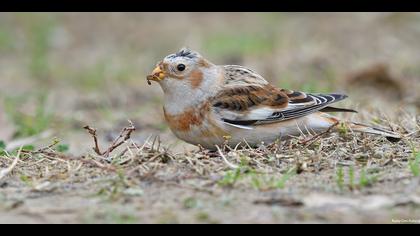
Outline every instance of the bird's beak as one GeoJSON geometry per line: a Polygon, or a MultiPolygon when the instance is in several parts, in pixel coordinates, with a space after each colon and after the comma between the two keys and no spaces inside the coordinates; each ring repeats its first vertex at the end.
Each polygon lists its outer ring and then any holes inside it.
{"type": "Polygon", "coordinates": [[[147,76],[147,80],[149,84],[151,84],[150,82],[151,80],[154,81],[158,82],[164,79],[166,75],[165,74],[161,67],[161,64],[159,64],[152,72],[151,74],[147,76]]]}

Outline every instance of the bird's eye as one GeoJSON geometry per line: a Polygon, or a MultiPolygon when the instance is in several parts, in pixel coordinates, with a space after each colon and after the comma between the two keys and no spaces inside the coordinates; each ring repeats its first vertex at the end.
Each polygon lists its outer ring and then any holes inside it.
{"type": "Polygon", "coordinates": [[[180,71],[184,71],[186,67],[184,64],[178,64],[177,66],[177,70],[180,71]]]}

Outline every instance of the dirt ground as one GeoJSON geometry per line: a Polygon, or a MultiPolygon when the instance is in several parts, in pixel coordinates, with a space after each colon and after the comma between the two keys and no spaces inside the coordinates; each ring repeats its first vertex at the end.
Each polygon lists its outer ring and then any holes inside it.
{"type": "Polygon", "coordinates": [[[0,223],[390,223],[420,223],[420,45],[420,14],[410,13],[49,13],[0,13],[0,223]],[[391,129],[404,135],[401,141],[393,143],[381,137],[353,133],[346,129],[311,140],[309,136],[262,146],[257,149],[226,149],[215,152],[201,150],[176,139],[165,123],[162,113],[162,92],[158,86],[148,86],[145,77],[163,57],[183,47],[188,45],[216,64],[240,64],[254,69],[276,86],[309,92],[344,92],[350,96],[340,106],[359,110],[358,114],[336,114],[343,118],[391,129]],[[109,162],[95,152],[92,136],[83,127],[88,125],[97,129],[100,150],[105,151],[128,124],[131,120],[136,128],[125,144],[110,153],[109,162]]]}

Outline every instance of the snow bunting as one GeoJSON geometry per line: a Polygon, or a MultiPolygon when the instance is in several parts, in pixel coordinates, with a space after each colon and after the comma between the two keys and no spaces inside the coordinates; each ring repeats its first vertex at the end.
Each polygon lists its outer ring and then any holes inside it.
{"type": "Polygon", "coordinates": [[[164,116],[174,134],[179,138],[191,144],[198,145],[208,149],[215,149],[216,145],[227,145],[234,146],[240,143],[246,143],[252,146],[259,146],[262,142],[269,143],[297,136],[303,133],[318,133],[335,128],[339,122],[346,125],[350,130],[386,136],[390,140],[400,140],[400,135],[391,131],[351,122],[343,121],[326,113],[329,112],[355,112],[354,110],[331,107],[330,105],[346,98],[346,95],[334,93],[330,94],[313,94],[277,88],[271,85],[260,75],[248,68],[237,65],[216,65],[207,60],[198,53],[189,49],[183,48],[177,53],[166,56],[147,77],[148,84],[154,81],[159,83],[164,93],[164,116]]]}

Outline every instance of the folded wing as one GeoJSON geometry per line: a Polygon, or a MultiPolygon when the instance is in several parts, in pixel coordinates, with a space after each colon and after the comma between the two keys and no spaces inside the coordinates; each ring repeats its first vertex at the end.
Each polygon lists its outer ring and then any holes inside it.
{"type": "Polygon", "coordinates": [[[341,94],[307,94],[303,92],[294,91],[276,88],[267,83],[262,77],[247,69],[242,67],[234,67],[235,72],[226,73],[227,80],[226,85],[213,99],[212,103],[215,114],[218,114],[225,123],[236,127],[249,129],[253,126],[269,123],[280,122],[305,116],[318,111],[336,111],[355,112],[352,110],[329,107],[330,104],[337,102],[346,98],[348,96],[341,94]],[[236,78],[230,78],[232,74],[236,75],[236,78]],[[238,75],[241,71],[242,68],[242,75],[238,75]]]}

